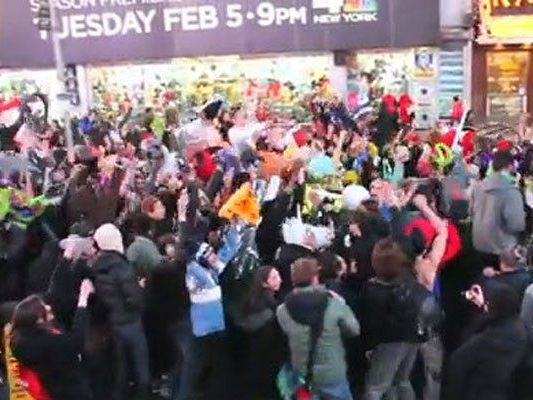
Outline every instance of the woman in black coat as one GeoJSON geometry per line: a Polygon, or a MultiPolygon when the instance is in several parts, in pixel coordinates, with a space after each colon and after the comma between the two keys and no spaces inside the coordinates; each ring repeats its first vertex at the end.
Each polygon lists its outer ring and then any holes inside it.
{"type": "Polygon", "coordinates": [[[277,323],[275,312],[279,303],[275,297],[280,288],[281,280],[278,270],[271,266],[263,266],[256,271],[253,284],[250,289],[249,296],[245,302],[238,325],[245,333],[246,342],[245,359],[246,382],[244,392],[246,396],[242,398],[257,400],[269,400],[278,398],[275,384],[277,374],[285,360],[286,346],[283,335],[277,323]]]}
{"type": "Polygon", "coordinates": [[[476,400],[514,400],[514,378],[519,371],[529,350],[528,345],[528,335],[524,324],[519,318],[520,304],[517,293],[509,286],[490,279],[483,283],[483,287],[474,284],[467,293],[467,297],[485,313],[480,323],[477,333],[472,336],[451,355],[448,366],[448,389],[446,394],[448,399],[476,400]]]}
{"type": "Polygon", "coordinates": [[[54,328],[51,323],[50,308],[37,296],[30,296],[17,305],[13,316],[12,329],[12,348],[14,356],[22,365],[35,373],[38,377],[42,385],[52,400],[61,400],[84,399],[90,398],[85,383],[80,358],[84,341],[84,333],[87,327],[87,316],[86,309],[89,296],[94,292],[94,288],[90,280],[84,280],[81,286],[77,311],[71,332],[62,332],[54,328]]]}

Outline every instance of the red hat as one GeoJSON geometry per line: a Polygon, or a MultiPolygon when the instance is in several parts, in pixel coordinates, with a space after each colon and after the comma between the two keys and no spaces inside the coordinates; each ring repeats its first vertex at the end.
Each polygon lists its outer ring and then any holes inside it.
{"type": "Polygon", "coordinates": [[[500,151],[506,151],[512,149],[513,146],[511,142],[507,140],[501,140],[496,144],[496,148],[500,151]]]}
{"type": "Polygon", "coordinates": [[[205,150],[196,154],[199,162],[196,168],[195,167],[196,174],[203,182],[208,182],[211,177],[216,169],[216,164],[212,156],[209,151],[205,150]]]}
{"type": "MultiPolygon", "coordinates": [[[[452,223],[448,221],[448,237],[445,252],[439,265],[439,270],[443,268],[447,262],[452,260],[458,255],[462,248],[461,238],[457,227],[452,223]]],[[[422,234],[426,248],[430,247],[437,234],[434,228],[428,220],[422,217],[418,217],[405,227],[404,232],[409,236],[413,233],[414,229],[418,229],[422,234]]]]}
{"type": "Polygon", "coordinates": [[[387,94],[383,96],[381,100],[382,100],[382,102],[388,105],[390,104],[394,105],[396,104],[396,100],[394,96],[390,94],[387,94]]]}
{"type": "Polygon", "coordinates": [[[413,131],[409,131],[405,136],[405,138],[408,142],[413,143],[419,143],[421,139],[419,134],[418,134],[413,131]]]}
{"type": "Polygon", "coordinates": [[[388,113],[392,113],[395,111],[396,107],[396,100],[394,96],[389,94],[382,96],[382,102],[385,106],[386,109],[388,113]]]}
{"type": "Polygon", "coordinates": [[[442,143],[451,148],[453,146],[457,132],[453,129],[450,129],[448,132],[441,136],[438,140],[439,143],[442,143]]]}
{"type": "Polygon", "coordinates": [[[401,107],[405,107],[407,108],[413,105],[414,104],[412,99],[411,98],[408,94],[403,94],[399,97],[398,102],[399,106],[401,107]]]}
{"type": "Polygon", "coordinates": [[[153,139],[154,139],[154,137],[153,133],[149,132],[149,131],[144,129],[144,130],[141,131],[140,136],[141,141],[149,141],[153,139]]]}
{"type": "Polygon", "coordinates": [[[299,147],[305,146],[306,145],[308,141],[308,137],[306,132],[304,130],[300,129],[292,134],[296,143],[299,147]]]}

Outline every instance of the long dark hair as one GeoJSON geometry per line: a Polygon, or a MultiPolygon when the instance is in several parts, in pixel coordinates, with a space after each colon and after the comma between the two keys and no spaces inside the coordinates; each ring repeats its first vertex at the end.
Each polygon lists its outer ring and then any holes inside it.
{"type": "Polygon", "coordinates": [[[255,271],[254,278],[243,306],[243,315],[245,316],[258,311],[265,306],[274,305],[275,300],[272,295],[264,286],[267,281],[271,271],[275,269],[275,267],[270,265],[262,266],[255,271]]]}
{"type": "Polygon", "coordinates": [[[46,314],[47,312],[41,297],[37,295],[31,295],[16,305],[12,319],[12,330],[14,334],[23,330],[30,329],[36,326],[40,318],[41,319],[46,320],[46,314]]]}

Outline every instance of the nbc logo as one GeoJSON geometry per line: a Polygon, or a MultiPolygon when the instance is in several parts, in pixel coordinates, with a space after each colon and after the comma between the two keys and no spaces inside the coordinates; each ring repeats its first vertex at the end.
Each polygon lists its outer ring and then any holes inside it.
{"type": "Polygon", "coordinates": [[[350,13],[355,12],[373,12],[377,11],[377,0],[313,0],[312,7],[316,10],[327,10],[331,14],[338,14],[342,12],[350,13]]]}

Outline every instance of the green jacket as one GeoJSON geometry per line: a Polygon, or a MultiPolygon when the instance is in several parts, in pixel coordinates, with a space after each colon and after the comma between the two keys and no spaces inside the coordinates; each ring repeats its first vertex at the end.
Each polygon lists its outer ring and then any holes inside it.
{"type": "MultiPolygon", "coordinates": [[[[313,384],[317,386],[332,385],[340,383],[346,379],[346,373],[347,369],[345,357],[345,352],[342,337],[353,337],[359,335],[360,331],[359,323],[350,308],[339,298],[330,295],[324,317],[324,326],[322,334],[318,340],[313,371],[313,384]]],[[[291,366],[301,375],[305,377],[310,343],[310,327],[296,322],[291,317],[285,303],[277,308],[277,318],[282,329],[288,337],[291,354],[291,366]]],[[[320,286],[294,289],[293,294],[302,291],[326,291],[325,287],[320,286]]],[[[305,303],[302,308],[302,312],[305,312],[305,303]]]]}

